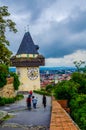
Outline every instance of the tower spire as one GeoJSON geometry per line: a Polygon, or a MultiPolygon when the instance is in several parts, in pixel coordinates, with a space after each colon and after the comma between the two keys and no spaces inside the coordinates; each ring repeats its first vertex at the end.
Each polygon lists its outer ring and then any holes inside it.
{"type": "Polygon", "coordinates": [[[21,43],[17,52],[17,54],[40,54],[38,52],[39,46],[34,44],[33,40],[29,32],[26,32],[24,35],[24,36],[21,43]]]}

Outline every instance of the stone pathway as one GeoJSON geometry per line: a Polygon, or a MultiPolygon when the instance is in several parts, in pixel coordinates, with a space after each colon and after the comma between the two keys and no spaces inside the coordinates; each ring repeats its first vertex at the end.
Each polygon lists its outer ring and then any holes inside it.
{"type": "Polygon", "coordinates": [[[4,122],[0,127],[0,130],[21,130],[19,129],[24,130],[49,130],[50,121],[51,111],[51,98],[49,97],[47,97],[47,105],[46,109],[43,108],[42,103],[42,96],[37,94],[33,94],[38,98],[37,109],[33,109],[32,107],[31,111],[27,110],[26,103],[26,99],[27,95],[23,96],[26,97],[21,101],[15,103],[9,106],[1,107],[0,106],[1,111],[3,108],[3,110],[8,112],[9,115],[13,115],[11,116],[13,117],[5,121],[4,122]]]}

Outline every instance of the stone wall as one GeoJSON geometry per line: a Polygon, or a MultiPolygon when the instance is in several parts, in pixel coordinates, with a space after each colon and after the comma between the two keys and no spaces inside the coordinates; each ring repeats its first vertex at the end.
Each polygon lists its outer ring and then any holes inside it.
{"type": "Polygon", "coordinates": [[[0,88],[0,97],[5,97],[10,98],[8,97],[12,98],[10,97],[15,97],[15,91],[13,86],[13,82],[14,78],[12,76],[11,78],[7,78],[7,84],[2,88],[0,88]]]}
{"type": "Polygon", "coordinates": [[[69,115],[62,107],[55,99],[52,99],[52,106],[51,119],[50,126],[50,130],[81,130],[79,128],[74,122],[69,115]]]}

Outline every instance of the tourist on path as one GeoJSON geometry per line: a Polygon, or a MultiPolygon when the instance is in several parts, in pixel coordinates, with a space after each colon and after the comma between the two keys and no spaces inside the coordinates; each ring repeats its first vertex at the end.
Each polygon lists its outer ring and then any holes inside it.
{"type": "Polygon", "coordinates": [[[45,109],[46,107],[46,96],[44,95],[43,94],[42,103],[44,107],[45,109]]]}
{"type": "Polygon", "coordinates": [[[33,93],[31,89],[29,92],[29,94],[32,96],[33,93]]]}
{"type": "Polygon", "coordinates": [[[36,108],[37,102],[37,98],[34,96],[32,96],[32,98],[33,108],[37,109],[36,108]]]}
{"type": "Polygon", "coordinates": [[[31,95],[29,94],[26,100],[28,109],[31,110],[31,95]]]}

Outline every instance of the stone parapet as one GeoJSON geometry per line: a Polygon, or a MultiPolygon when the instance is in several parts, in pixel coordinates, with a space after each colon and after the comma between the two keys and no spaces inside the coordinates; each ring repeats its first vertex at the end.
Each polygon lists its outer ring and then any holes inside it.
{"type": "Polygon", "coordinates": [[[52,106],[51,119],[50,126],[50,130],[80,130],[78,127],[71,118],[68,114],[62,107],[54,98],[52,101],[52,106]]]}

